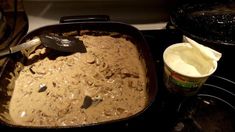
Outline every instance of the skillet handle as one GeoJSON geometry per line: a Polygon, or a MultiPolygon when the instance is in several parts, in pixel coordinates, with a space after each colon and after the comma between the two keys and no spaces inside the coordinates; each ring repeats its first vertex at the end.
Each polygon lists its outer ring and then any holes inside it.
{"type": "Polygon", "coordinates": [[[82,22],[97,21],[109,21],[110,19],[111,18],[107,15],[81,15],[79,16],[65,16],[60,18],[60,23],[71,23],[82,22]]]}

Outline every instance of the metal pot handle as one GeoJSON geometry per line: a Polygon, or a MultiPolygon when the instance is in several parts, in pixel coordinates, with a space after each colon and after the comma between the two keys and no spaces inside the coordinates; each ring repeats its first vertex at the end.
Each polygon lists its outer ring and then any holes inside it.
{"type": "Polygon", "coordinates": [[[81,15],[77,16],[64,16],[60,18],[60,23],[71,23],[82,22],[97,21],[110,21],[110,17],[107,15],[81,15]]]}

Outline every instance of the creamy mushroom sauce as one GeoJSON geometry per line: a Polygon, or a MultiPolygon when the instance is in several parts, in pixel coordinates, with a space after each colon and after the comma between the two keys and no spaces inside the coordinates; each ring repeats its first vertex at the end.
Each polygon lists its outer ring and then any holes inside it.
{"type": "Polygon", "coordinates": [[[16,124],[27,126],[65,126],[89,124],[113,120],[128,117],[144,109],[147,103],[146,82],[146,73],[142,59],[135,45],[125,37],[113,37],[109,35],[82,35],[76,37],[83,41],[87,51],[86,53],[75,53],[64,56],[58,56],[53,59],[47,56],[50,55],[45,48],[38,49],[28,57],[28,61],[34,62],[24,66],[15,82],[15,88],[11,99],[9,112],[13,120],[16,124]],[[35,58],[41,58],[36,60],[34,63],[35,58]]]}

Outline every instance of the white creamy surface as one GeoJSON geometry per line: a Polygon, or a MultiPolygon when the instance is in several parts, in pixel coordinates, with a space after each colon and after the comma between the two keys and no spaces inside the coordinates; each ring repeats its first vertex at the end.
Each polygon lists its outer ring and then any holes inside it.
{"type": "Polygon", "coordinates": [[[199,76],[202,75],[197,68],[190,64],[189,64],[180,57],[182,56],[171,54],[173,55],[169,55],[167,58],[167,61],[170,67],[174,69],[174,70],[179,72],[180,73],[184,74],[189,75],[199,76]]]}
{"type": "Polygon", "coordinates": [[[213,61],[207,59],[202,55],[194,48],[188,43],[179,43],[181,44],[176,44],[168,48],[164,53],[164,59],[166,64],[173,70],[184,75],[196,77],[199,77],[210,73],[214,70],[215,66],[214,67],[213,61]]]}

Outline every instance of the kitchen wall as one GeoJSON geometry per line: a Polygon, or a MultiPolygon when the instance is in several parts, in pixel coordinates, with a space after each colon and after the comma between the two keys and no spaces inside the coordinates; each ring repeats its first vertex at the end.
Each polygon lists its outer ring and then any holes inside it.
{"type": "Polygon", "coordinates": [[[170,3],[174,3],[173,0],[25,0],[23,1],[26,12],[29,16],[31,24],[29,29],[34,25],[39,26],[45,23],[50,24],[57,22],[61,16],[82,15],[90,15],[103,14],[111,16],[111,20],[125,22],[131,24],[141,24],[140,27],[144,24],[150,25],[152,29],[152,24],[159,24],[159,22],[162,27],[162,23],[168,21],[169,15],[169,7],[170,7],[169,1],[171,1],[170,3]]]}

